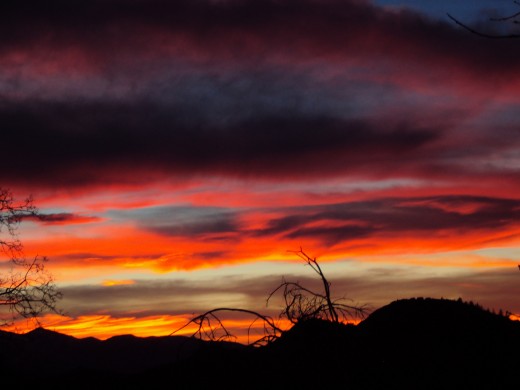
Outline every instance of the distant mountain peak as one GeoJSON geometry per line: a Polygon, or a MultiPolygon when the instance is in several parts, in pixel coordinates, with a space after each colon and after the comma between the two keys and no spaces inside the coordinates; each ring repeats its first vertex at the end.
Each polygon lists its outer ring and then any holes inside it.
{"type": "Polygon", "coordinates": [[[75,337],[71,336],[39,326],[36,328],[24,334],[23,336],[33,339],[58,340],[69,340],[76,339],[75,337]]]}
{"type": "Polygon", "coordinates": [[[41,326],[39,326],[35,328],[28,332],[26,333],[29,334],[41,334],[50,332],[57,333],[54,331],[52,331],[45,328],[41,326]]]}

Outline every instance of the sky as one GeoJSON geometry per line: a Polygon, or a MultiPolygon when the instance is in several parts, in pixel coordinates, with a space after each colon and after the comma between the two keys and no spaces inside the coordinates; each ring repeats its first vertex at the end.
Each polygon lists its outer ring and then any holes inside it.
{"type": "MultiPolygon", "coordinates": [[[[217,307],[238,307],[276,316],[283,307],[275,298],[266,305],[268,294],[286,279],[320,290],[318,276],[293,252],[302,249],[321,263],[335,297],[376,309],[397,299],[422,296],[474,301],[489,309],[520,313],[520,96],[520,40],[482,38],[457,25],[446,14],[487,33],[508,32],[515,24],[488,20],[514,14],[520,7],[511,1],[218,0],[178,1],[110,0],[11,2],[0,5],[0,122],[2,130],[1,188],[9,188],[19,200],[31,194],[42,218],[24,220],[18,228],[26,256],[48,256],[47,265],[64,297],[58,304],[64,315],[48,315],[40,319],[44,327],[79,337],[105,338],[119,334],[154,336],[169,334],[195,315],[217,307]]],[[[232,318],[229,325],[247,328],[248,318],[232,318]]],[[[23,331],[32,325],[21,320],[9,329],[23,331]]]]}

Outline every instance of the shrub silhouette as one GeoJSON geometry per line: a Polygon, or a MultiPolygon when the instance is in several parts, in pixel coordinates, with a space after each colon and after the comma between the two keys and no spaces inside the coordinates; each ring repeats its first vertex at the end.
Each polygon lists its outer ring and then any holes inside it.
{"type": "MultiPolygon", "coordinates": [[[[268,295],[267,304],[276,293],[282,292],[285,306],[279,315],[278,321],[287,320],[293,325],[311,320],[323,320],[336,323],[346,323],[353,319],[366,317],[368,309],[365,305],[351,305],[344,303],[346,298],[333,299],[331,295],[331,284],[325,276],[316,258],[311,257],[301,249],[297,251],[291,251],[301,258],[320,278],[323,288],[323,292],[315,292],[303,286],[298,282],[293,282],[285,280],[268,295]]],[[[221,317],[223,312],[240,312],[254,317],[248,329],[248,337],[253,325],[259,321],[263,323],[263,335],[249,344],[255,346],[265,345],[277,339],[285,332],[272,317],[248,309],[220,307],[205,312],[192,318],[182,327],[171,333],[172,335],[191,325],[196,325],[196,329],[192,336],[211,341],[234,341],[238,338],[226,327],[221,317]]]]}

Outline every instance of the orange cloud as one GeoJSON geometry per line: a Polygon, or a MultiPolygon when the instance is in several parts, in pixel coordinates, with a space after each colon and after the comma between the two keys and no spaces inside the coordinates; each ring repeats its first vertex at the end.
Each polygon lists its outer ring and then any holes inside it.
{"type": "Polygon", "coordinates": [[[101,286],[105,286],[109,287],[112,286],[127,285],[131,285],[135,283],[135,281],[133,280],[104,280],[101,284],[103,285],[101,286]]]}
{"type": "MultiPolygon", "coordinates": [[[[129,316],[116,318],[109,315],[96,315],[82,316],[75,318],[56,315],[47,315],[39,320],[41,327],[78,338],[92,337],[104,340],[114,336],[130,334],[139,337],[169,336],[173,334],[181,336],[192,336],[197,330],[199,326],[191,324],[185,327],[193,316],[185,315],[174,316],[170,315],[161,315],[142,317],[129,316]]],[[[246,344],[250,343],[263,335],[263,324],[259,321],[253,322],[254,319],[235,319],[229,318],[222,321],[227,330],[236,337],[235,341],[246,344]]],[[[22,333],[32,330],[36,325],[33,321],[22,320],[3,329],[7,331],[22,333]]],[[[290,324],[286,322],[281,322],[277,325],[283,329],[288,329],[290,324]]]]}
{"type": "Polygon", "coordinates": [[[225,209],[224,216],[208,214],[204,208],[192,207],[180,220],[175,208],[164,216],[163,209],[155,209],[149,220],[140,219],[149,209],[137,209],[138,215],[135,220],[107,220],[98,224],[84,224],[79,227],[49,226],[45,231],[37,230],[38,237],[29,237],[24,240],[26,255],[44,255],[52,259],[48,266],[57,269],[76,269],[120,267],[126,269],[168,272],[175,270],[190,270],[278,258],[288,258],[287,251],[304,247],[312,253],[334,258],[369,258],[411,254],[425,254],[444,253],[463,250],[476,250],[493,246],[512,247],[520,243],[520,227],[516,221],[516,200],[454,196],[425,198],[391,198],[378,200],[302,206],[241,209],[225,209]]]}

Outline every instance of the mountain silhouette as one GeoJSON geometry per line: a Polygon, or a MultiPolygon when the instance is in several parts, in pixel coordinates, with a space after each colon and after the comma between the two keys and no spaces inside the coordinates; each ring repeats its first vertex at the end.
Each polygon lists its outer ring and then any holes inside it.
{"type": "Polygon", "coordinates": [[[520,322],[486,310],[476,304],[456,300],[425,298],[412,298],[395,301],[374,311],[358,325],[337,323],[321,320],[310,320],[296,324],[278,339],[262,348],[227,342],[211,342],[183,336],[148,337],[118,336],[102,341],[94,338],[79,339],[41,328],[22,335],[0,331],[0,372],[5,376],[22,377],[27,387],[49,382],[55,388],[158,388],[200,389],[212,386],[240,389],[264,389],[268,388],[299,389],[313,388],[384,389],[501,389],[519,384],[520,322]]]}

